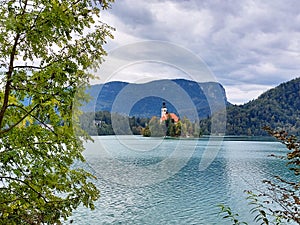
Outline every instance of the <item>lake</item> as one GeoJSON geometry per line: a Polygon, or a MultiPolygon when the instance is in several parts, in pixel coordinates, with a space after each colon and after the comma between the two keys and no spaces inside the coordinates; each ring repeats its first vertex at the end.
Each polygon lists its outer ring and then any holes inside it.
{"type": "Polygon", "coordinates": [[[212,139],[207,138],[195,139],[176,139],[146,138],[139,136],[102,136],[94,137],[95,143],[86,143],[86,150],[84,154],[88,162],[83,167],[98,177],[96,184],[101,192],[101,197],[95,204],[97,209],[90,211],[81,206],[71,217],[73,224],[150,224],[201,224],[205,225],[216,224],[232,224],[228,221],[224,220],[218,215],[219,209],[217,205],[221,203],[230,206],[235,212],[240,214],[241,221],[246,221],[250,224],[255,224],[253,220],[254,216],[248,212],[251,208],[248,204],[244,190],[252,190],[256,188],[264,189],[266,187],[260,182],[264,179],[268,179],[273,174],[287,175],[284,162],[268,156],[272,153],[283,155],[286,151],[285,146],[269,139],[239,138],[232,137],[223,139],[219,137],[212,139]]]}

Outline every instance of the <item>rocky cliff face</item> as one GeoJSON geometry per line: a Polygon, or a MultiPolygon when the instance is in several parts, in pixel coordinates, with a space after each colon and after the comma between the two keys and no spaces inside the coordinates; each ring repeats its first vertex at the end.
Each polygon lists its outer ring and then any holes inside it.
{"type": "Polygon", "coordinates": [[[162,102],[165,101],[169,112],[173,112],[181,117],[185,116],[192,120],[197,119],[207,118],[213,113],[223,109],[225,105],[228,105],[224,88],[221,84],[212,82],[204,83],[199,83],[192,81],[181,79],[174,80],[158,80],[141,84],[136,84],[121,82],[112,82],[91,86],[88,92],[92,97],[94,99],[83,107],[84,112],[103,111],[116,112],[131,116],[151,118],[153,116],[160,116],[160,110],[162,102]]]}

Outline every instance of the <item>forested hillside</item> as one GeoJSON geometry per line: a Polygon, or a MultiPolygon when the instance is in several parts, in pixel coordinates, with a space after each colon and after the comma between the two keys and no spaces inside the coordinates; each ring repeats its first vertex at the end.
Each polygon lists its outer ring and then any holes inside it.
{"type": "MultiPolygon", "coordinates": [[[[268,135],[261,128],[266,125],[272,127],[286,130],[293,134],[300,135],[300,78],[297,78],[285,83],[283,83],[276,87],[264,93],[255,100],[253,100],[241,106],[231,105],[227,106],[227,135],[268,135]]],[[[203,133],[209,133],[209,128],[210,120],[202,120],[200,126],[203,133]]]]}
{"type": "MultiPolygon", "coordinates": [[[[256,136],[267,135],[262,129],[263,126],[269,126],[273,128],[277,128],[286,130],[292,134],[300,135],[300,77],[289,82],[283,83],[276,87],[267,91],[257,98],[243,105],[238,106],[227,103],[227,116],[226,135],[245,135],[256,136]]],[[[82,117],[84,127],[90,133],[105,135],[114,133],[111,123],[110,112],[112,103],[120,90],[130,84],[121,82],[114,82],[104,85],[96,102],[96,108],[102,111],[88,115],[82,117]],[[96,128],[91,126],[95,121],[103,121],[101,125],[96,128]]],[[[199,84],[191,81],[181,80],[173,80],[182,88],[187,91],[196,106],[200,120],[200,134],[210,134],[210,126],[211,122],[208,117],[209,113],[209,107],[207,99],[202,90],[209,88],[213,90],[223,90],[223,88],[214,88],[220,84],[214,83],[201,84],[201,89],[199,89],[199,84]]],[[[132,131],[125,132],[127,133],[140,134],[141,130],[152,116],[159,116],[162,99],[154,96],[149,96],[136,103],[132,109],[129,116],[130,120],[130,128],[132,131]]],[[[137,85],[133,88],[140,87],[143,89],[150,87],[156,86],[164,87],[163,81],[155,81],[154,83],[146,84],[142,86],[137,85]]],[[[172,104],[167,102],[169,111],[177,113],[176,109],[172,104]]],[[[214,93],[212,90],[211,94],[213,97],[214,93]]]]}
{"type": "Polygon", "coordinates": [[[81,128],[86,131],[90,135],[113,135],[117,134],[122,135],[131,135],[129,134],[139,135],[142,133],[142,129],[145,128],[147,123],[151,120],[147,118],[131,117],[126,116],[115,113],[111,114],[110,112],[106,111],[100,111],[92,114],[92,112],[81,114],[80,120],[81,128]],[[112,120],[115,120],[113,125],[112,120]]]}

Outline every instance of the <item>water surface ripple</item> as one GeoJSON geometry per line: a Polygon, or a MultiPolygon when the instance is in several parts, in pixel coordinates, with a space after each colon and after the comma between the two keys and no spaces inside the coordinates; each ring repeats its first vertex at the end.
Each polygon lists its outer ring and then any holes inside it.
{"type": "MultiPolygon", "coordinates": [[[[96,208],[93,212],[82,207],[77,210],[72,217],[74,224],[124,224],[128,225],[133,224],[195,224],[199,225],[230,224],[230,222],[223,220],[218,215],[219,209],[217,205],[221,203],[228,205],[236,212],[240,214],[241,219],[253,224],[253,215],[249,214],[250,207],[245,199],[244,189],[264,188],[260,181],[275,173],[285,173],[284,163],[276,159],[267,157],[271,153],[282,153],[286,149],[280,144],[275,142],[249,141],[224,141],[218,155],[210,166],[205,171],[199,171],[199,163],[207,141],[188,140],[184,141],[181,154],[176,157],[185,157],[185,146],[191,145],[196,146],[195,151],[184,167],[168,179],[145,187],[132,187],[114,182],[108,178],[118,176],[122,169],[117,166],[116,159],[129,165],[144,166],[159,163],[169,155],[176,144],[176,140],[165,140],[159,145],[160,150],[155,149],[143,152],[121,149],[127,146],[116,144],[115,138],[103,137],[92,144],[88,144],[85,154],[88,164],[83,166],[98,177],[96,184],[101,192],[101,197],[96,203],[96,208]],[[98,151],[99,141],[105,141],[108,146],[112,146],[112,159],[104,160],[98,151]],[[105,177],[98,171],[105,171],[105,177]]],[[[137,145],[141,146],[149,143],[149,139],[141,139],[137,145]]]]}

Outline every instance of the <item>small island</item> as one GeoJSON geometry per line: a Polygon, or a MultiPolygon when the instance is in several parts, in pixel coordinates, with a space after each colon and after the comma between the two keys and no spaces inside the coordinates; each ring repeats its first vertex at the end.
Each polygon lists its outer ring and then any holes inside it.
{"type": "Polygon", "coordinates": [[[200,136],[199,127],[197,122],[193,123],[186,117],[185,116],[181,122],[180,118],[174,113],[169,113],[165,102],[162,103],[161,112],[161,116],[162,117],[158,118],[155,116],[152,117],[146,127],[142,129],[142,135],[146,137],[151,137],[149,136],[156,137],[198,137],[200,136]]]}

